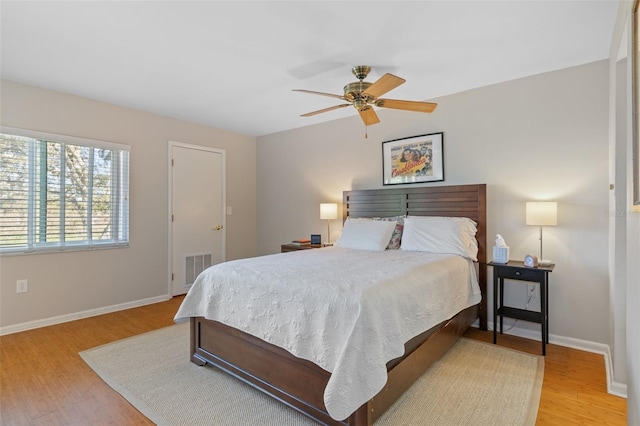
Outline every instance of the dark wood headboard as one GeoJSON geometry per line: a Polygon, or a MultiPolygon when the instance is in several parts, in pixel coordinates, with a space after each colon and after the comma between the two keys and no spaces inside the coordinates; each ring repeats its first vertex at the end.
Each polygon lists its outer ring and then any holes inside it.
{"type": "Polygon", "coordinates": [[[399,188],[343,191],[343,221],[348,217],[369,217],[406,216],[433,216],[468,217],[477,223],[477,233],[476,237],[478,241],[479,282],[482,293],[482,300],[479,311],[480,329],[487,330],[487,272],[486,211],[486,184],[399,188]]]}

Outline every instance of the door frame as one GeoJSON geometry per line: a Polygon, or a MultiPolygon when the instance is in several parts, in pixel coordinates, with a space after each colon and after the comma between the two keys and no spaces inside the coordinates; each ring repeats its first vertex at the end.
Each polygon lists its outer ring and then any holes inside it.
{"type": "Polygon", "coordinates": [[[173,141],[168,141],[167,157],[168,179],[168,195],[167,199],[168,205],[168,245],[167,278],[167,294],[169,298],[173,298],[173,282],[172,277],[173,255],[173,229],[172,225],[173,189],[172,185],[173,181],[172,153],[174,147],[198,150],[216,153],[221,155],[221,187],[222,192],[221,213],[222,230],[221,255],[222,262],[226,261],[226,151],[222,149],[199,145],[189,144],[173,141]]]}

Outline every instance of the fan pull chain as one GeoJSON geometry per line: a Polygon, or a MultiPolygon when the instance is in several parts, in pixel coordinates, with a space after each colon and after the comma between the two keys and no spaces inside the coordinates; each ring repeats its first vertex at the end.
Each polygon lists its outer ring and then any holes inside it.
{"type": "Polygon", "coordinates": [[[367,134],[368,127],[369,126],[365,125],[365,138],[368,138],[368,132],[367,134]]]}

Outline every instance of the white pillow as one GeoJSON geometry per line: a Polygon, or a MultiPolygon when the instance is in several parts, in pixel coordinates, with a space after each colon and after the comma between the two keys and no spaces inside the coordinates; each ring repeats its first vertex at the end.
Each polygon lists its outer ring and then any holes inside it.
{"type": "Polygon", "coordinates": [[[356,218],[358,219],[347,218],[340,239],[336,242],[336,246],[346,248],[377,251],[384,251],[389,243],[392,234],[396,226],[396,221],[391,221],[373,220],[365,218],[356,218]]]}
{"type": "Polygon", "coordinates": [[[414,216],[405,218],[401,246],[402,250],[452,254],[459,255],[477,261],[478,244],[475,236],[477,232],[476,223],[468,218],[446,217],[418,217],[414,216]]]}

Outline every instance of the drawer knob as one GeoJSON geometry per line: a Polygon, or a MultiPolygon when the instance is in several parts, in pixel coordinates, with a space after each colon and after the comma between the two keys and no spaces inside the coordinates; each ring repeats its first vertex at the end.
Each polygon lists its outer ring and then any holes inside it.
{"type": "Polygon", "coordinates": [[[515,274],[516,276],[520,276],[521,274],[521,272],[520,271],[516,271],[515,274]]]}

